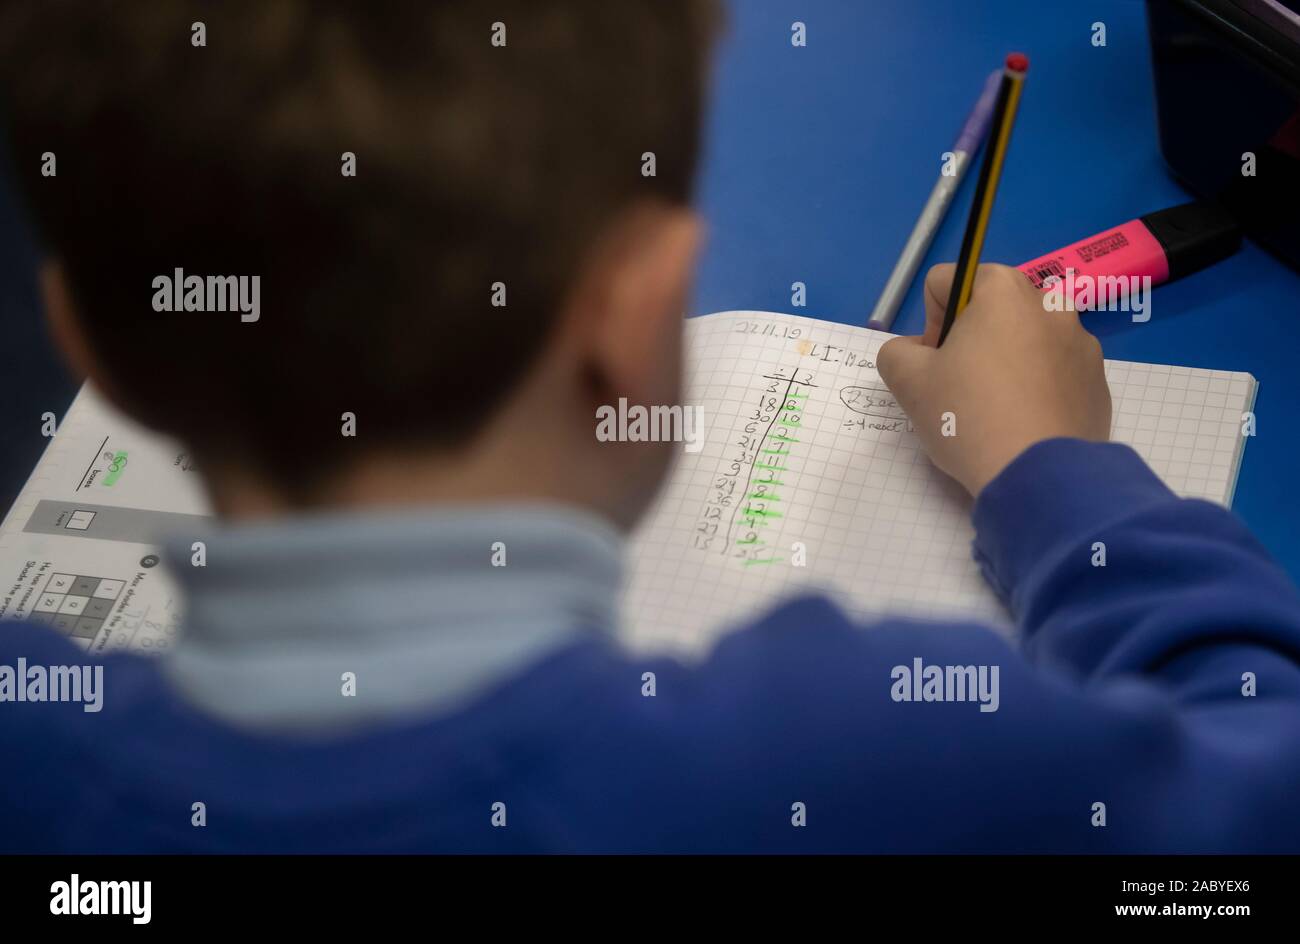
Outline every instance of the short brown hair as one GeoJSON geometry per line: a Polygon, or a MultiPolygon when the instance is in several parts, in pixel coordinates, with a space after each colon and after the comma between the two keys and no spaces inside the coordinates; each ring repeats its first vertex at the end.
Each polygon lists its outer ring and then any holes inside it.
{"type": "Polygon", "coordinates": [[[460,444],[475,433],[532,363],[581,261],[604,226],[636,199],[686,202],[696,159],[703,83],[715,14],[710,0],[419,0],[366,4],[344,0],[148,4],[43,0],[0,9],[0,77],[22,189],[50,251],[61,259],[86,333],[124,400],[143,421],[190,442],[200,457],[221,454],[254,464],[292,494],[341,464],[341,413],[356,413],[360,442],[388,447],[460,444]],[[155,312],[151,280],[179,268],[197,275],[261,275],[261,319],[244,325],[237,314],[155,312]],[[41,176],[43,153],[55,154],[57,176],[41,176]],[[343,152],[355,153],[356,177],[342,175],[343,152]],[[655,176],[642,174],[643,152],[654,152],[655,176]],[[506,307],[491,304],[497,282],[506,286],[506,307]],[[207,45],[193,44],[201,21],[207,45]]]}

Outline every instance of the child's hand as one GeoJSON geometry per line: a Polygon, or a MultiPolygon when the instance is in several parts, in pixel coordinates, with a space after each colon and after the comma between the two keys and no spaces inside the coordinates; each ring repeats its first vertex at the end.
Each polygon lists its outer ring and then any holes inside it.
{"type": "Polygon", "coordinates": [[[1007,465],[1031,444],[1057,436],[1103,441],[1109,438],[1112,405],[1099,342],[1081,325],[1076,311],[1045,311],[1041,295],[1019,270],[999,265],[983,265],[978,270],[971,299],[941,348],[935,348],[956,266],[945,264],[930,269],[925,282],[926,328],[923,337],[900,337],[883,344],[877,357],[879,373],[908,414],[933,462],[976,495],[1007,465]]]}

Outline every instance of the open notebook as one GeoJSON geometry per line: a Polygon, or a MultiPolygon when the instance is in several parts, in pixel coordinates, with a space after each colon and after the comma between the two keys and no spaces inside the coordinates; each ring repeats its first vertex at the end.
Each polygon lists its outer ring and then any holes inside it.
{"type": "MultiPolygon", "coordinates": [[[[700,452],[680,454],[671,478],[635,537],[631,554],[631,585],[625,599],[625,621],[635,645],[695,650],[708,646],[722,629],[803,588],[823,589],[854,615],[865,618],[887,612],[923,617],[968,614],[1010,632],[1010,618],[979,574],[971,553],[970,501],[962,489],[928,462],[904,414],[875,371],[875,354],[891,334],[783,314],[729,311],[688,321],[688,403],[703,405],[706,442],[700,452]]],[[[1230,505],[1244,447],[1242,414],[1252,409],[1257,385],[1250,374],[1108,361],[1105,368],[1113,397],[1113,439],[1132,445],[1175,492],[1230,505]]]]}
{"type": "MultiPolygon", "coordinates": [[[[1008,628],[1008,617],[981,579],[970,554],[969,504],[958,486],[932,468],[874,367],[875,352],[891,335],[788,315],[728,311],[687,321],[688,403],[702,408],[705,441],[698,452],[680,454],[670,479],[632,541],[623,631],[634,647],[698,652],[723,630],[783,595],[808,587],[823,588],[858,616],[888,611],[917,615],[968,614],[1008,628]]],[[[190,533],[208,508],[185,451],[116,414],[89,388],[83,388],[0,529],[0,619],[25,618],[45,623],[95,651],[129,648],[158,652],[171,645],[183,613],[154,543],[165,532],[190,533]]],[[[1114,438],[1132,444],[1178,493],[1229,503],[1243,450],[1242,414],[1252,408],[1256,384],[1249,374],[1111,362],[1106,367],[1115,400],[1114,438]]]]}

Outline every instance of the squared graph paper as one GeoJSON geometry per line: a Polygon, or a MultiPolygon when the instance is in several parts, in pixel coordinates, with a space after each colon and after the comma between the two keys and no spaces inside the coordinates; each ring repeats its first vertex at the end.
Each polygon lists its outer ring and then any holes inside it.
{"type": "MultiPolygon", "coordinates": [[[[700,654],[729,629],[743,624],[780,600],[804,592],[825,592],[855,617],[868,620],[886,613],[925,618],[973,618],[1011,634],[1011,617],[984,582],[972,557],[971,498],[926,459],[910,424],[874,368],[877,350],[892,334],[789,315],[758,312],[724,312],[687,321],[687,403],[702,410],[703,447],[695,453],[680,452],[668,481],[631,541],[622,628],[632,648],[700,654]]],[[[1242,415],[1253,408],[1256,382],[1244,373],[1106,361],[1106,373],[1113,397],[1113,440],[1130,444],[1177,494],[1230,504],[1244,446],[1242,415]]]]}

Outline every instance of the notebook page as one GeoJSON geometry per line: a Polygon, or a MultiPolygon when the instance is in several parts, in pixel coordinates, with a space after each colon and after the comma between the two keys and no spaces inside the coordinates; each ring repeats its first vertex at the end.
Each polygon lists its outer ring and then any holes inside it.
{"type": "MultiPolygon", "coordinates": [[[[930,465],[908,420],[875,371],[876,351],[893,335],[790,315],[756,312],[725,312],[687,321],[687,402],[704,410],[704,445],[697,453],[679,453],[672,475],[631,541],[623,630],[630,646],[688,653],[705,649],[723,632],[798,591],[825,591],[853,615],[866,620],[888,613],[931,618],[971,617],[1011,634],[1011,618],[981,578],[971,553],[970,499],[958,485],[930,465]]],[[[1243,451],[1242,414],[1253,406],[1256,383],[1249,374],[1107,361],[1106,370],[1114,401],[1113,439],[1131,444],[1166,482],[1179,493],[1229,504],[1243,451]]]]}

